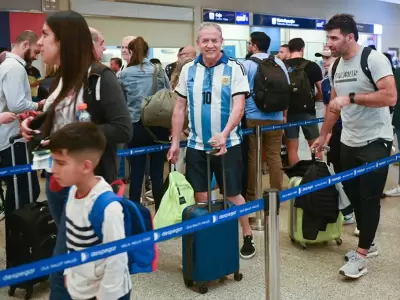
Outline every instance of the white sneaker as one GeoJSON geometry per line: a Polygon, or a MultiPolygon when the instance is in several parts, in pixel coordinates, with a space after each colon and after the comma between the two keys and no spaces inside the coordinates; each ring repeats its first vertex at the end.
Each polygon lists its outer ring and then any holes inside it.
{"type": "Polygon", "coordinates": [[[340,269],[339,274],[349,278],[355,279],[359,278],[367,273],[367,263],[366,259],[362,258],[357,252],[355,255],[351,257],[349,261],[340,269]]]}
{"type": "MultiPolygon", "coordinates": [[[[379,253],[377,244],[374,242],[371,246],[367,253],[367,258],[375,257],[378,256],[379,253]]],[[[349,261],[352,257],[356,256],[357,254],[356,250],[350,250],[345,256],[345,261],[349,261]]]]}
{"type": "Polygon", "coordinates": [[[355,223],[355,220],[353,212],[352,214],[351,214],[344,216],[343,217],[343,224],[346,225],[350,225],[355,223]]]}
{"type": "Polygon", "coordinates": [[[355,235],[353,236],[359,237],[360,232],[358,228],[356,227],[353,234],[355,235]]]}
{"type": "Polygon", "coordinates": [[[384,192],[384,195],[388,197],[396,197],[400,196],[400,186],[398,186],[390,190],[384,192]]]}

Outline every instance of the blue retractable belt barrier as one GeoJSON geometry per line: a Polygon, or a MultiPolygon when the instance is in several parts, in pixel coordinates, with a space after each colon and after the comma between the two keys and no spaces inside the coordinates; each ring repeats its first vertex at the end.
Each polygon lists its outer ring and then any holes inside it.
{"type": "Polygon", "coordinates": [[[236,219],[241,216],[253,213],[264,208],[264,200],[260,199],[241,206],[235,206],[227,210],[221,211],[177,224],[120,240],[92,247],[85,250],[57,256],[6,270],[0,271],[0,288],[35,278],[41,277],[49,274],[86,263],[109,257],[121,253],[125,252],[129,249],[137,248],[145,244],[152,243],[152,244],[161,242],[213,226],[215,224],[236,219]]]}
{"type": "MultiPolygon", "coordinates": [[[[150,146],[134,148],[130,149],[122,149],[117,152],[118,156],[123,157],[142,155],[161,151],[165,151],[170,148],[170,144],[159,144],[150,146]]],[[[324,119],[322,118],[319,118],[307,121],[302,121],[284,124],[277,125],[267,126],[262,127],[262,131],[270,131],[294,127],[319,123],[322,123],[324,119]]],[[[0,168],[0,177],[10,176],[15,175],[31,172],[32,170],[31,165],[27,164],[25,165],[21,165],[14,167],[0,168]]],[[[254,134],[254,129],[244,129],[242,132],[244,136],[254,134]]],[[[180,147],[182,148],[187,146],[187,141],[181,142],[180,147]]]]}
{"type": "MultiPolygon", "coordinates": [[[[191,220],[131,237],[121,240],[89,248],[85,250],[58,256],[13,268],[6,270],[0,271],[0,287],[12,285],[25,281],[44,276],[65,269],[100,259],[102,259],[139,247],[144,244],[161,242],[210,227],[215,224],[235,219],[255,212],[264,209],[264,199],[259,199],[243,205],[231,207],[230,209],[210,214],[191,220]]],[[[315,191],[362,175],[393,163],[400,160],[400,153],[347,171],[286,190],[279,193],[280,201],[284,202],[299,196],[311,193],[315,191]]]]}
{"type": "Polygon", "coordinates": [[[280,192],[280,201],[284,202],[291,199],[325,188],[362,175],[391,164],[395,162],[400,160],[400,153],[368,164],[363,165],[357,168],[353,169],[337,174],[317,180],[299,186],[295,188],[288,189],[280,192]]]}

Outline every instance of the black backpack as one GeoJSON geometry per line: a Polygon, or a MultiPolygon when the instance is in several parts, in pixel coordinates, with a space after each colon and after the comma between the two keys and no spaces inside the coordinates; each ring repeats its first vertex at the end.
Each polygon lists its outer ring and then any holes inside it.
{"type": "Polygon", "coordinates": [[[298,112],[312,112],[315,108],[315,99],[314,90],[310,83],[307,73],[306,74],[305,69],[310,62],[311,61],[305,60],[298,66],[287,66],[289,74],[291,85],[291,96],[290,103],[289,107],[291,111],[298,112]]]}
{"type": "MultiPolygon", "coordinates": [[[[361,68],[363,72],[373,86],[376,92],[379,90],[374,81],[370,70],[368,64],[368,59],[371,52],[376,51],[369,47],[364,47],[362,52],[360,65],[361,63],[361,68]]],[[[341,59],[341,57],[337,58],[332,67],[332,73],[331,75],[332,83],[334,83],[334,78],[337,68],[338,65],[341,59]]],[[[390,113],[393,113],[394,109],[394,105],[389,107],[390,113]]]]}
{"type": "Polygon", "coordinates": [[[254,87],[253,98],[256,105],[259,110],[266,113],[279,112],[288,109],[290,101],[290,87],[288,83],[287,77],[284,71],[275,61],[273,55],[268,58],[262,60],[255,57],[250,57],[250,60],[258,64],[256,75],[254,81],[254,87]]]}

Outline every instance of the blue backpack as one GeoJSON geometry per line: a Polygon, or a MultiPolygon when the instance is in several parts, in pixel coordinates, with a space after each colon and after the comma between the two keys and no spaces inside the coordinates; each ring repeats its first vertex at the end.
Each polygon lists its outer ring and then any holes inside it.
{"type": "MultiPolygon", "coordinates": [[[[113,202],[119,202],[123,208],[125,233],[126,237],[132,236],[153,230],[153,221],[151,213],[147,208],[128,199],[119,196],[110,191],[100,195],[96,200],[89,215],[89,219],[94,231],[99,238],[103,241],[102,226],[104,219],[104,212],[106,207],[113,202]]],[[[127,251],[128,259],[128,265],[130,274],[147,273],[156,271],[158,262],[158,249],[156,244],[149,244],[127,251]]]]}

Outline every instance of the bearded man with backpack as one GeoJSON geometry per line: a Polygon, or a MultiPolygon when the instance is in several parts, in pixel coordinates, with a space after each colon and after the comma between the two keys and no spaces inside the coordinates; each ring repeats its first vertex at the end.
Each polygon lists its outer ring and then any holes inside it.
{"type": "MultiPolygon", "coordinates": [[[[291,59],[285,61],[289,74],[291,85],[291,98],[287,116],[287,122],[309,121],[316,118],[315,101],[323,98],[322,97],[321,83],[323,78],[321,68],[314,62],[304,59],[304,54],[305,44],[303,39],[299,38],[295,38],[289,41],[289,49],[291,53],[291,59]]],[[[292,127],[285,129],[285,134],[289,161],[289,165],[293,165],[299,161],[298,149],[299,147],[299,127],[292,127]]],[[[319,136],[319,132],[318,123],[309,125],[301,126],[304,135],[310,147],[319,136]]],[[[318,158],[321,158],[320,153],[318,158]]]]}
{"type": "MultiPolygon", "coordinates": [[[[285,111],[288,107],[290,98],[290,83],[288,73],[283,62],[279,59],[269,55],[268,53],[271,41],[270,37],[263,32],[253,32],[250,36],[248,47],[249,59],[244,62],[244,66],[246,70],[250,86],[250,97],[246,100],[245,111],[247,128],[252,128],[257,126],[278,125],[283,123],[285,111]]],[[[263,148],[266,152],[268,165],[270,174],[270,184],[272,188],[282,189],[282,185],[283,175],[282,171],[281,148],[283,130],[275,130],[271,131],[263,132],[262,137],[263,148]]],[[[255,135],[249,135],[248,160],[248,173],[247,200],[255,200],[259,195],[256,194],[256,180],[255,176],[257,139],[255,135]]]]}

